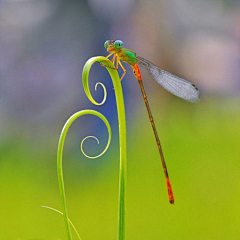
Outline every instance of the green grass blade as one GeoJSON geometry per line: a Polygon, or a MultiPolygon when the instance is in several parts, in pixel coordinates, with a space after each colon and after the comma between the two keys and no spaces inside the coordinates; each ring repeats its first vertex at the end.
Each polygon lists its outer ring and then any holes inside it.
{"type": "MultiPolygon", "coordinates": [[[[81,238],[77,230],[74,225],[70,219],[68,219],[68,220],[70,224],[74,230],[79,240],[81,240],[81,238]]],[[[45,206],[43,206],[41,207],[46,208],[54,211],[62,215],[64,214],[60,211],[51,207],[45,206]]]]}

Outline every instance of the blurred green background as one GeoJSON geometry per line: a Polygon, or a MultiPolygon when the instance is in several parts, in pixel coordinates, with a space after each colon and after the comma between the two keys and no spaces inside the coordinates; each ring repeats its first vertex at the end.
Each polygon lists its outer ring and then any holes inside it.
{"type": "Polygon", "coordinates": [[[0,240],[32,240],[67,239],[62,216],[40,206],[45,205],[61,210],[56,167],[56,155],[58,139],[64,123],[74,112],[85,109],[95,109],[107,117],[112,127],[113,139],[108,152],[97,160],[88,160],[80,153],[80,142],[86,135],[96,135],[100,140],[100,145],[89,139],[84,146],[89,155],[99,154],[107,142],[107,132],[101,120],[86,115],[75,122],[69,131],[64,150],[64,172],[69,216],[77,228],[83,240],[104,239],[117,239],[117,210],[119,158],[117,114],[113,87],[106,70],[96,63],[90,74],[91,88],[97,100],[102,100],[102,89],[94,93],[94,84],[100,80],[108,87],[108,100],[102,107],[93,106],[84,94],[81,79],[81,73],[84,63],[92,56],[107,55],[103,45],[106,39],[104,34],[110,39],[121,39],[125,46],[164,69],[194,82],[200,88],[201,100],[198,104],[188,103],[166,92],[143,71],[143,80],[164,152],[175,197],[175,205],[168,204],[166,187],[157,147],[138,84],[129,65],[123,64],[128,71],[122,83],[126,107],[128,168],[127,172],[126,215],[126,239],[223,239],[233,240],[240,239],[240,177],[240,94],[240,1],[204,1],[184,0],[138,1],[130,0],[116,1],[105,0],[71,1],[3,0],[0,4],[0,204],[0,240]]]}

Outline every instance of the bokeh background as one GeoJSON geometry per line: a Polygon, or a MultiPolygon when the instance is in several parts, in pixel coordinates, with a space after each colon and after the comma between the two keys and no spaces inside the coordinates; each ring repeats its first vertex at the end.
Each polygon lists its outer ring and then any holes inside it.
{"type": "Polygon", "coordinates": [[[108,55],[103,45],[106,39],[121,39],[125,46],[164,69],[194,82],[200,90],[201,100],[198,104],[188,103],[166,92],[143,71],[143,80],[164,152],[175,196],[175,205],[168,204],[165,181],[154,137],[138,84],[129,66],[123,63],[128,72],[122,82],[126,108],[128,156],[126,227],[126,239],[175,239],[223,239],[233,240],[240,239],[240,144],[240,2],[236,0],[120,0],[59,1],[55,0],[1,0],[0,5],[0,205],[0,240],[32,240],[67,239],[62,216],[40,206],[45,205],[61,210],[56,167],[56,154],[59,135],[66,120],[75,112],[85,109],[95,109],[107,117],[113,129],[113,138],[110,148],[105,155],[96,160],[86,159],[80,151],[80,142],[86,135],[95,135],[101,140],[98,146],[94,140],[88,140],[83,147],[89,155],[98,154],[105,146],[107,139],[107,130],[100,120],[90,116],[84,116],[73,124],[68,134],[64,151],[64,172],[69,216],[76,226],[83,240],[117,239],[117,207],[119,162],[118,127],[114,90],[107,71],[97,63],[92,69],[90,76],[91,88],[95,98],[100,101],[103,95],[102,89],[94,92],[95,82],[102,81],[108,89],[108,98],[104,106],[96,107],[90,103],[83,90],[81,75],[84,64],[91,56],[108,55]]]}

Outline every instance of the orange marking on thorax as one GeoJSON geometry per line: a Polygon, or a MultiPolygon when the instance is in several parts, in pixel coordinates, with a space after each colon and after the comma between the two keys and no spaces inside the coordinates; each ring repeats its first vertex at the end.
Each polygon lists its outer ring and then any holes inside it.
{"type": "Polygon", "coordinates": [[[137,64],[133,65],[130,66],[134,69],[133,70],[134,74],[138,81],[142,81],[142,79],[141,75],[140,70],[137,64]]]}

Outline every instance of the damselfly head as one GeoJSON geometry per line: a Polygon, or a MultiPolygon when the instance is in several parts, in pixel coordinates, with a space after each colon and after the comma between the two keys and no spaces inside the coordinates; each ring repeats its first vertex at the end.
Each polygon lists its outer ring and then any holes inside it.
{"type": "Polygon", "coordinates": [[[120,50],[123,46],[123,42],[120,40],[107,40],[104,44],[104,46],[108,52],[120,50]]]}

